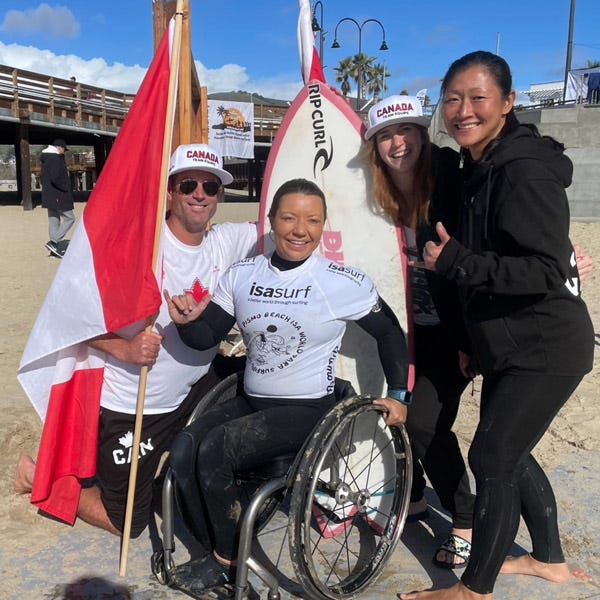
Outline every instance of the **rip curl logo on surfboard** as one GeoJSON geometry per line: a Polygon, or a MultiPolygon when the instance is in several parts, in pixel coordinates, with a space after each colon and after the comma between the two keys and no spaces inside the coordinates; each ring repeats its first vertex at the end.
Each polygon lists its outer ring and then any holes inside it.
{"type": "Polygon", "coordinates": [[[324,115],[322,108],[321,86],[319,84],[307,85],[309,101],[314,109],[311,114],[312,129],[314,145],[317,150],[314,158],[313,167],[313,173],[316,177],[317,170],[323,171],[329,167],[333,159],[333,140],[330,135],[328,140],[325,125],[324,115]],[[330,148],[320,147],[327,143],[330,148]]]}

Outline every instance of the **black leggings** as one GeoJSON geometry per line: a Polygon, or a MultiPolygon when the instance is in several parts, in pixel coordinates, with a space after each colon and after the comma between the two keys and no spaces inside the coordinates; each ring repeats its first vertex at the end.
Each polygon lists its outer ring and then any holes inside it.
{"type": "Polygon", "coordinates": [[[469,381],[462,375],[458,366],[458,352],[442,327],[438,326],[415,326],[414,336],[415,342],[416,381],[413,393],[414,400],[408,411],[406,427],[410,438],[413,455],[413,483],[410,500],[414,502],[422,499],[426,483],[423,472],[426,473],[443,507],[451,514],[454,528],[470,529],[472,524],[474,496],[471,492],[465,463],[455,434],[452,429],[457,415],[461,396],[469,381]]]}
{"type": "Polygon", "coordinates": [[[469,464],[476,479],[477,491],[475,507],[471,556],[461,580],[466,587],[480,594],[492,593],[495,580],[517,534],[521,514],[532,539],[532,555],[536,560],[547,563],[560,563],[564,561],[558,530],[556,500],[546,475],[530,453],[546,431],[555,416],[581,381],[582,376],[565,376],[522,371],[507,373],[484,379],[481,397],[480,421],[469,452],[469,464]]]}
{"type": "Polygon", "coordinates": [[[236,397],[225,404],[202,415],[188,427],[177,435],[171,449],[169,461],[175,475],[178,501],[185,520],[197,539],[208,549],[214,549],[221,556],[228,559],[235,558],[237,552],[238,526],[242,516],[241,489],[236,483],[236,473],[258,467],[280,455],[297,452],[321,418],[334,404],[333,395],[321,399],[303,400],[276,400],[236,397]]]}

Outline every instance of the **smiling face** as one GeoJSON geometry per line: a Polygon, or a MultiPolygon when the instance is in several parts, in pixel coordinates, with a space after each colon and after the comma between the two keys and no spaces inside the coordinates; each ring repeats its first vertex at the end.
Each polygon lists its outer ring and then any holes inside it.
{"type": "Polygon", "coordinates": [[[215,196],[210,196],[204,191],[202,183],[208,181],[221,183],[217,176],[209,172],[196,170],[187,170],[176,174],[170,183],[168,193],[171,209],[167,224],[176,237],[181,241],[190,245],[200,244],[208,223],[215,214],[219,200],[222,196],[222,186],[215,196]],[[187,194],[181,192],[179,185],[183,180],[194,179],[198,184],[192,192],[187,194]]]}
{"type": "Polygon", "coordinates": [[[277,254],[283,259],[295,262],[305,260],[318,248],[325,223],[325,213],[323,201],[319,196],[294,192],[282,195],[277,211],[271,220],[271,224],[277,254]]]}
{"type": "Polygon", "coordinates": [[[485,149],[498,135],[505,124],[506,116],[512,109],[515,99],[514,90],[505,96],[491,73],[485,66],[475,65],[456,73],[448,83],[443,98],[443,118],[447,130],[460,146],[469,149],[474,160],[479,160],[482,156],[485,149]]]}
{"type": "Polygon", "coordinates": [[[392,173],[403,173],[412,172],[415,168],[420,158],[423,146],[423,140],[421,131],[417,125],[408,123],[396,123],[388,126],[382,129],[376,134],[375,141],[379,155],[382,160],[392,173]]]}

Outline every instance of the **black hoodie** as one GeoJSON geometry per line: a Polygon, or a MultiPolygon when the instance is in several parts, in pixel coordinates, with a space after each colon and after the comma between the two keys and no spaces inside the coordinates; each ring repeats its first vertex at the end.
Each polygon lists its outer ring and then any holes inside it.
{"type": "Polygon", "coordinates": [[[52,209],[59,211],[66,211],[73,210],[74,206],[70,179],[64,155],[59,153],[54,146],[49,146],[41,152],[41,159],[42,171],[41,175],[42,191],[42,207],[52,209]]]}
{"type": "Polygon", "coordinates": [[[483,374],[489,375],[513,368],[569,375],[587,373],[592,367],[594,339],[591,321],[580,293],[580,284],[569,234],[569,207],[565,189],[571,182],[573,167],[561,144],[550,138],[542,138],[534,127],[513,125],[509,122],[501,137],[492,144],[479,162],[466,161],[462,211],[457,236],[446,245],[437,262],[436,271],[457,282],[473,353],[483,374]]]}

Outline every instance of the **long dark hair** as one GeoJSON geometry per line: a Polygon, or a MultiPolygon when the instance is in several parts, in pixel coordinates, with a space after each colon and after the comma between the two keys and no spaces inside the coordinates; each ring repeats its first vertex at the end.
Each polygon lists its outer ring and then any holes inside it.
{"type": "Polygon", "coordinates": [[[512,76],[510,68],[508,64],[502,57],[487,51],[478,50],[467,54],[456,60],[449,67],[442,81],[441,88],[441,96],[443,97],[451,80],[459,73],[474,66],[482,66],[491,74],[502,93],[506,99],[512,90],[512,76]]]}

